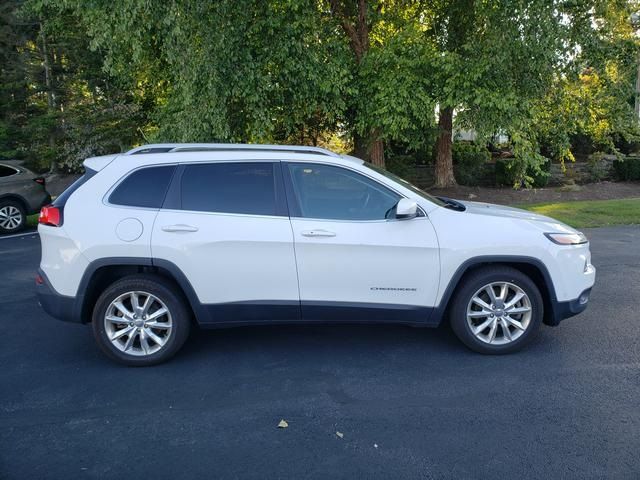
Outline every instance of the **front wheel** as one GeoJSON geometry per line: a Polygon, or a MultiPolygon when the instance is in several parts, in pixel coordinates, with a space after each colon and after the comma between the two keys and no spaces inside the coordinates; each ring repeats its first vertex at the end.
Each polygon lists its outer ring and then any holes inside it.
{"type": "Polygon", "coordinates": [[[106,355],[117,362],[132,366],[146,366],[161,363],[172,357],[183,345],[188,335],[190,327],[190,317],[182,296],[175,291],[175,287],[161,277],[150,275],[135,275],[120,279],[106,289],[97,301],[92,320],[94,336],[99,346],[106,355]]]}
{"type": "Polygon", "coordinates": [[[528,276],[518,270],[508,267],[490,267],[473,272],[464,278],[454,298],[450,313],[450,320],[453,331],[466,346],[475,351],[487,354],[502,354],[514,352],[522,348],[532,340],[542,321],[543,313],[543,301],[538,288],[528,276]]]}

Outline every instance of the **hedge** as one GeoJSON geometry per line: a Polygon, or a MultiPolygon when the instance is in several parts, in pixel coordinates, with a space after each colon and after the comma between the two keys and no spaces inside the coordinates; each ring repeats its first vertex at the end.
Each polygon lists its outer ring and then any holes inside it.
{"type": "MultiPolygon", "coordinates": [[[[517,180],[517,176],[516,169],[512,167],[516,159],[512,158],[507,158],[503,159],[497,159],[495,165],[495,170],[496,184],[500,186],[506,186],[513,187],[517,180]]],[[[547,159],[540,167],[543,173],[536,173],[532,167],[529,167],[526,172],[526,175],[533,178],[532,186],[535,188],[543,188],[548,184],[549,178],[549,173],[551,169],[551,162],[547,159]]]]}
{"type": "Polygon", "coordinates": [[[482,177],[485,165],[490,161],[491,157],[490,152],[483,146],[479,146],[468,143],[454,143],[452,147],[452,155],[455,168],[454,172],[457,182],[462,185],[471,186],[477,186],[481,177],[482,177]]]}
{"type": "Polygon", "coordinates": [[[627,157],[624,159],[620,159],[614,160],[613,165],[614,171],[618,179],[623,180],[640,180],[640,157],[627,157]]]}

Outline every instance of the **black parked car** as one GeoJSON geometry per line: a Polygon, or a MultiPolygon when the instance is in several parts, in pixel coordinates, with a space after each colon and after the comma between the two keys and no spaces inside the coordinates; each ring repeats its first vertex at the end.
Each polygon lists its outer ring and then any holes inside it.
{"type": "Polygon", "coordinates": [[[52,200],[45,188],[45,179],[28,170],[18,161],[12,161],[0,160],[0,233],[14,233],[25,227],[27,215],[37,213],[43,205],[47,204],[52,200]]]}

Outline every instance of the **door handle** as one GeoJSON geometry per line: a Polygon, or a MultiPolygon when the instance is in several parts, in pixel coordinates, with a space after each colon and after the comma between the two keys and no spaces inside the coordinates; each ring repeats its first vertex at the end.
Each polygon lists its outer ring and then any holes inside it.
{"type": "Polygon", "coordinates": [[[198,228],[193,226],[182,224],[176,224],[174,225],[162,226],[162,230],[166,232],[197,232],[198,228]]]}
{"type": "Polygon", "coordinates": [[[329,231],[321,229],[317,229],[319,230],[312,230],[302,231],[301,234],[306,237],[335,237],[336,233],[329,231]]]}

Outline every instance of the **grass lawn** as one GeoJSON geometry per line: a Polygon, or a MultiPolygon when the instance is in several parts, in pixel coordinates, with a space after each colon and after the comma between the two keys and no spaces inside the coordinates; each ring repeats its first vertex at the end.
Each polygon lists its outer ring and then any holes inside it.
{"type": "Polygon", "coordinates": [[[37,214],[29,215],[27,218],[27,227],[37,227],[39,214],[35,213],[37,214]]]}
{"type": "Polygon", "coordinates": [[[611,225],[634,224],[640,224],[640,198],[632,198],[630,199],[609,200],[575,201],[560,203],[553,203],[522,205],[518,205],[518,207],[544,215],[552,217],[576,228],[598,227],[611,225]]]}

